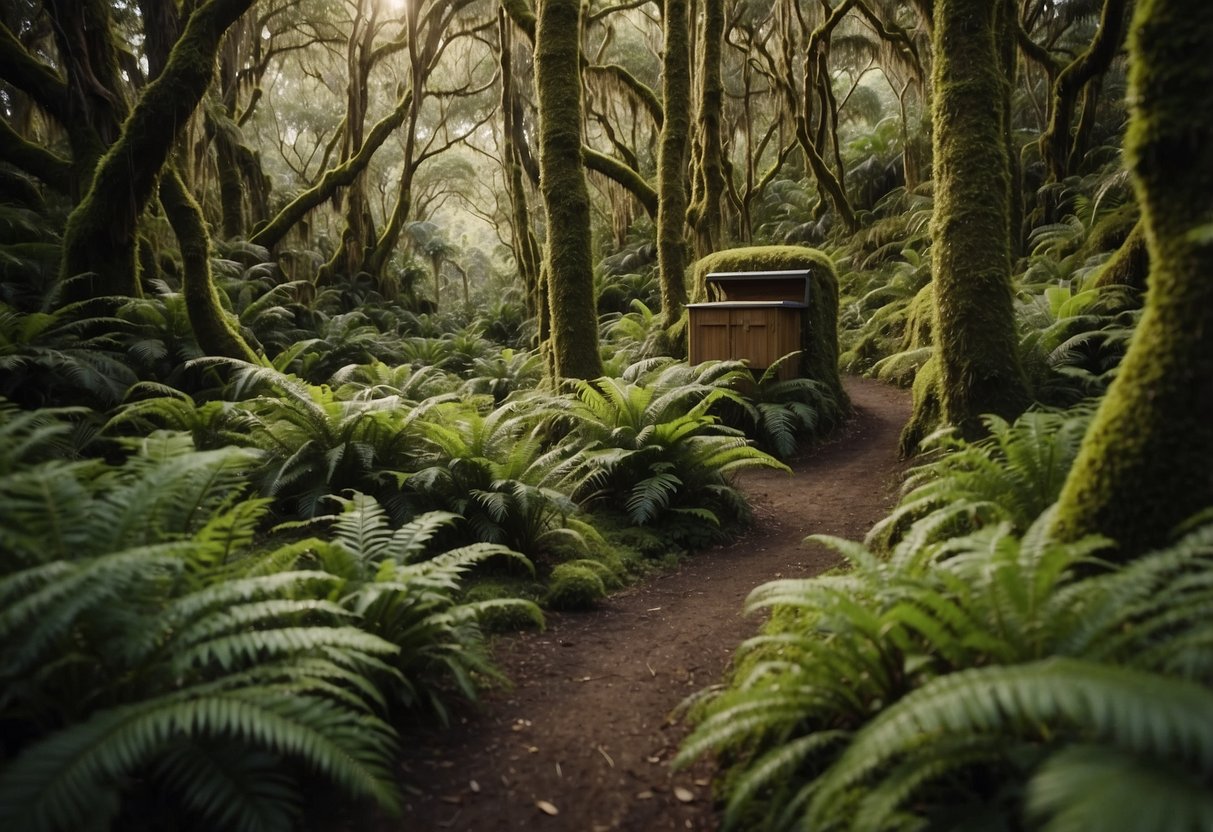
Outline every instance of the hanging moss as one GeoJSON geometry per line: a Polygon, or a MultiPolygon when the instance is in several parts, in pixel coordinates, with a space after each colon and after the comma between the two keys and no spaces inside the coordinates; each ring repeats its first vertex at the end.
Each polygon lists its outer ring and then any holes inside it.
{"type": "Polygon", "coordinates": [[[706,278],[709,273],[743,271],[811,270],[810,305],[804,318],[800,375],[817,380],[826,386],[844,409],[849,407],[849,400],[842,386],[838,368],[838,326],[839,300],[837,274],[831,258],[817,249],[794,246],[765,246],[730,249],[714,253],[697,261],[693,267],[693,300],[706,300],[706,278]]]}
{"type": "Polygon", "coordinates": [[[932,261],[936,306],[935,333],[944,419],[969,438],[982,433],[980,414],[991,413],[1013,419],[1029,404],[1029,396],[1018,359],[1011,287],[1011,181],[1003,124],[1010,87],[1001,66],[1003,52],[997,34],[1008,29],[998,25],[1006,0],[941,0],[934,5],[933,126],[934,160],[934,211],[932,219],[932,261]]]}
{"type": "Polygon", "coordinates": [[[1130,120],[1124,152],[1134,179],[1151,266],[1146,308],[1131,345],[1083,443],[1059,500],[1054,530],[1068,539],[1097,532],[1118,541],[1122,557],[1131,557],[1165,541],[1175,526],[1197,511],[1213,504],[1213,327],[1209,324],[1213,301],[1213,189],[1213,63],[1207,59],[1213,48],[1213,6],[1202,0],[1141,0],[1137,5],[1130,38],[1130,120]]]}
{"type": "Polygon", "coordinates": [[[535,37],[535,76],[540,126],[540,187],[547,216],[545,267],[548,278],[552,346],[557,374],[562,378],[594,379],[603,373],[598,344],[591,246],[590,205],[582,158],[582,111],[580,69],[581,5],[579,0],[545,0],[540,8],[535,37]]]}

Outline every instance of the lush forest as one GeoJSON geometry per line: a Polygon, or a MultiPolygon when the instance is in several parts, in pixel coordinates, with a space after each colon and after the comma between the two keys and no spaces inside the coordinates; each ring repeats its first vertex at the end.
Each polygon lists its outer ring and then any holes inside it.
{"type": "Polygon", "coordinates": [[[753,518],[736,474],[774,467],[845,425],[851,409],[841,377],[863,374],[913,391],[900,449],[915,462],[894,509],[862,542],[831,539],[841,566],[823,576],[761,585],[747,603],[770,617],[736,655],[730,677],[695,700],[680,762],[715,759],[721,824],[734,829],[1211,829],[1213,817],[1213,5],[1186,0],[5,0],[0,25],[0,827],[14,830],[331,828],[349,811],[398,812],[403,792],[395,757],[414,729],[504,680],[492,664],[491,638],[544,624],[545,612],[590,609],[609,593],[736,534],[753,518]],[[689,364],[690,305],[706,300],[709,273],[807,269],[812,281],[799,350],[759,369],[736,357],[689,364]]]}

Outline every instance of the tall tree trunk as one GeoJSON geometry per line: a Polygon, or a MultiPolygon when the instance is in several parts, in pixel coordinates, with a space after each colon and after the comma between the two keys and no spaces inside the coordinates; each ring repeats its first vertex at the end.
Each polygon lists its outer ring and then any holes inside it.
{"type": "Polygon", "coordinates": [[[224,32],[255,0],[208,0],[192,14],[182,35],[173,48],[164,71],[146,87],[122,129],[121,135],[98,165],[90,189],[68,218],[63,244],[62,279],[90,275],[70,282],[65,293],[70,300],[106,295],[139,295],[135,251],[137,221],[154,190],[157,178],[175,142],[212,80],[216,55],[224,32]]]}
{"type": "Polygon", "coordinates": [[[685,281],[686,255],[686,153],[689,139],[691,95],[688,6],[686,0],[664,0],[664,44],[662,97],[664,114],[658,159],[658,179],[659,199],[657,229],[657,243],[664,326],[670,327],[677,322],[687,301],[685,281]]]}
{"type": "Polygon", "coordinates": [[[970,438],[981,433],[980,414],[993,413],[1010,419],[1018,415],[1030,401],[1018,356],[1011,287],[1010,169],[1004,125],[1010,87],[1003,68],[1000,17],[1010,0],[938,0],[934,5],[933,124],[935,197],[932,221],[932,263],[936,305],[936,343],[944,419],[970,438]]]}
{"type": "Polygon", "coordinates": [[[695,242],[695,258],[701,258],[721,247],[723,222],[722,203],[725,190],[724,158],[721,125],[723,101],[723,89],[721,60],[725,26],[724,13],[724,0],[704,0],[704,19],[697,135],[699,165],[697,173],[697,199],[691,210],[696,233],[695,242]]]}
{"type": "Polygon", "coordinates": [[[525,140],[515,112],[516,94],[514,87],[511,23],[502,8],[499,15],[500,57],[501,62],[503,131],[503,160],[510,197],[513,246],[520,276],[526,289],[530,314],[538,318],[541,308],[540,275],[541,253],[531,225],[529,208],[518,144],[525,140]]]}
{"type": "Polygon", "coordinates": [[[548,275],[552,349],[556,374],[561,378],[596,378],[603,373],[599,354],[591,253],[590,205],[582,158],[582,110],[580,70],[581,0],[543,0],[538,13],[535,37],[535,67],[540,129],[541,190],[547,217],[545,270],[548,275]]]}
{"type": "Polygon", "coordinates": [[[1060,497],[1055,530],[1068,539],[1097,532],[1119,542],[1121,557],[1131,557],[1165,541],[1177,523],[1213,503],[1213,328],[1210,324],[1213,291],[1213,135],[1213,6],[1202,0],[1138,0],[1130,41],[1130,120],[1124,151],[1134,178],[1151,265],[1146,309],[1123,363],[1088,432],[1060,497]]]}
{"type": "MultiPolygon", "coordinates": [[[[365,121],[368,104],[368,80],[371,67],[378,8],[373,2],[368,16],[365,9],[366,0],[356,0],[356,14],[347,46],[347,106],[340,161],[346,162],[357,154],[365,141],[365,121]]],[[[353,175],[344,193],[346,206],[345,223],[339,246],[323,269],[321,274],[339,274],[351,278],[361,269],[373,234],[363,169],[353,175]]]]}

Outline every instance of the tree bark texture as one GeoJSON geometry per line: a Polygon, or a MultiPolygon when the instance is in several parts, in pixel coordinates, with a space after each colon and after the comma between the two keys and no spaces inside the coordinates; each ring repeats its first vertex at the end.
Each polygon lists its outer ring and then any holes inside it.
{"type": "Polygon", "coordinates": [[[704,21],[700,78],[699,104],[696,133],[698,165],[696,176],[695,201],[691,211],[696,234],[695,245],[695,257],[702,257],[721,247],[723,224],[722,203],[726,188],[724,167],[725,163],[722,138],[723,88],[721,64],[725,22],[724,17],[724,0],[704,0],[704,21]]]}
{"type": "Polygon", "coordinates": [[[686,257],[686,214],[687,210],[686,161],[690,130],[691,93],[688,6],[686,0],[664,0],[664,45],[662,94],[664,107],[664,115],[658,158],[658,183],[659,197],[657,231],[657,243],[664,326],[668,327],[677,322],[687,301],[685,281],[686,257]]]}
{"type": "Polygon", "coordinates": [[[582,111],[580,69],[581,4],[579,0],[544,0],[539,9],[535,39],[535,68],[540,130],[540,187],[547,218],[545,269],[548,276],[552,350],[557,375],[561,378],[592,379],[603,374],[598,344],[591,250],[590,205],[582,158],[582,111]]]}
{"type": "Polygon", "coordinates": [[[1009,85],[1002,68],[999,19],[1006,0],[939,0],[934,4],[933,129],[935,198],[932,222],[932,264],[936,303],[935,332],[944,419],[970,438],[982,432],[979,416],[987,412],[1014,419],[1030,402],[1018,356],[1010,277],[1011,273],[1010,170],[1004,126],[1009,85]]]}
{"type": "Polygon", "coordinates": [[[182,290],[190,323],[199,346],[205,354],[238,359],[255,363],[261,360],[239,334],[223,307],[214,284],[210,264],[209,237],[201,210],[185,186],[176,170],[170,166],[161,176],[159,194],[167,217],[177,237],[183,265],[182,290]]]}
{"type": "Polygon", "coordinates": [[[137,221],[154,190],[157,179],[174,144],[211,82],[217,52],[225,30],[253,4],[254,0],[210,0],[192,14],[181,37],[174,46],[163,73],[148,85],[125,123],[120,136],[99,163],[88,192],[69,217],[64,235],[62,279],[88,274],[88,279],[77,279],[67,286],[67,298],[76,299],[107,295],[138,295],[140,291],[135,257],[137,221]]]}
{"type": "Polygon", "coordinates": [[[1096,532],[1117,540],[1121,557],[1128,558],[1164,542],[1177,524],[1213,502],[1213,325],[1213,199],[1213,74],[1213,6],[1202,0],[1139,0],[1130,35],[1130,121],[1124,149],[1142,211],[1142,223],[1151,266],[1145,312],[1121,366],[1087,434],[1061,495],[1054,528],[1067,539],[1096,532]]]}

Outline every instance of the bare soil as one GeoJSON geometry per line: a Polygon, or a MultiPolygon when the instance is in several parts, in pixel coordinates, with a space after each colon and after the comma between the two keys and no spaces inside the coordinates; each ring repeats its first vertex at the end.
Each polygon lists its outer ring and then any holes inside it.
{"type": "Polygon", "coordinates": [[[710,790],[710,762],[672,774],[669,764],[688,728],[673,714],[686,697],[723,679],[738,643],[755,633],[761,622],[741,615],[749,591],[770,579],[813,576],[839,563],[833,551],[802,542],[807,535],[821,533],[858,539],[890,509],[903,466],[897,459],[897,437],[910,412],[907,393],[872,381],[850,378],[846,384],[857,414],[836,437],[791,461],[794,476],[773,472],[748,473],[741,482],[754,507],[755,522],[738,541],[692,555],[677,569],[615,594],[592,613],[550,615],[547,630],[499,639],[494,656],[514,686],[487,693],[481,706],[449,728],[415,737],[401,765],[409,793],[404,818],[380,824],[381,829],[494,831],[531,828],[546,830],[710,830],[718,827],[710,790]]]}

